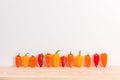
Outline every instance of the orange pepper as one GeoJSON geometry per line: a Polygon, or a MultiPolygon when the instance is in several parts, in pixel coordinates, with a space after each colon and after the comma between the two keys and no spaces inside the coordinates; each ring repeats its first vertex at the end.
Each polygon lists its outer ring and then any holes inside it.
{"type": "Polygon", "coordinates": [[[71,67],[74,65],[74,56],[71,51],[68,55],[68,66],[71,67]]]}
{"type": "Polygon", "coordinates": [[[47,67],[51,67],[52,65],[52,55],[49,53],[47,53],[45,57],[46,59],[46,65],[47,67]]]}
{"type": "Polygon", "coordinates": [[[85,56],[85,65],[88,69],[91,65],[91,58],[89,54],[88,54],[86,55],[85,56]]]}
{"type": "Polygon", "coordinates": [[[106,67],[107,63],[107,56],[108,58],[107,53],[102,53],[101,56],[101,63],[103,67],[106,67]]]}
{"type": "Polygon", "coordinates": [[[33,55],[32,55],[29,60],[29,63],[30,67],[34,68],[36,65],[37,61],[35,56],[33,55]]]}
{"type": "Polygon", "coordinates": [[[22,60],[20,54],[18,54],[15,58],[16,67],[20,67],[21,65],[22,60]]]}

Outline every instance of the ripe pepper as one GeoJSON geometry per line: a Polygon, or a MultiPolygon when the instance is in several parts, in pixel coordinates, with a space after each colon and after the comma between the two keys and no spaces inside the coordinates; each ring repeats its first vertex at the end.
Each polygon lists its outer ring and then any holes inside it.
{"type": "Polygon", "coordinates": [[[26,55],[30,53],[26,53],[23,57],[23,65],[24,67],[28,67],[29,63],[29,57],[30,56],[26,55]]]}
{"type": "Polygon", "coordinates": [[[29,60],[30,64],[30,67],[34,68],[36,66],[37,60],[36,62],[36,57],[33,55],[32,55],[29,60]]]}
{"type": "Polygon", "coordinates": [[[47,67],[51,67],[52,65],[52,55],[49,53],[47,53],[45,57],[46,59],[46,65],[47,67]]]}
{"type": "Polygon", "coordinates": [[[91,58],[89,54],[88,54],[86,55],[85,56],[85,65],[88,69],[91,65],[91,58]]]}
{"type": "Polygon", "coordinates": [[[99,54],[95,53],[93,57],[95,67],[96,66],[97,67],[99,63],[99,54]]]}
{"type": "Polygon", "coordinates": [[[15,58],[16,67],[20,67],[21,65],[22,60],[20,54],[18,54],[15,58]]]}
{"type": "Polygon", "coordinates": [[[81,56],[81,51],[79,51],[79,55],[77,56],[76,57],[76,65],[77,67],[81,67],[82,66],[83,56],[81,56]]]}
{"type": "Polygon", "coordinates": [[[108,58],[107,53],[102,53],[101,56],[101,63],[103,67],[106,67],[107,63],[107,56],[108,58]]]}
{"type": "Polygon", "coordinates": [[[63,56],[61,56],[61,63],[62,67],[66,67],[65,66],[67,62],[67,57],[63,56]]]}
{"type": "Polygon", "coordinates": [[[59,54],[60,50],[57,50],[53,56],[53,63],[54,67],[58,67],[60,63],[60,55],[59,54]]]}
{"type": "Polygon", "coordinates": [[[68,55],[68,66],[71,67],[74,65],[74,56],[71,51],[68,55]]]}
{"type": "Polygon", "coordinates": [[[43,61],[44,55],[43,54],[39,54],[38,57],[38,63],[41,68],[43,65],[43,61]]]}

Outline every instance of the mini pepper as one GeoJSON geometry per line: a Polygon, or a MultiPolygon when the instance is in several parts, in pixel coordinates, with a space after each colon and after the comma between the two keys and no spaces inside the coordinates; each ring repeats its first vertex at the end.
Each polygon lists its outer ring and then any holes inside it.
{"type": "Polygon", "coordinates": [[[97,67],[99,63],[99,54],[95,53],[93,56],[94,63],[95,67],[97,67]]]}
{"type": "Polygon", "coordinates": [[[57,50],[53,56],[53,63],[54,67],[58,67],[60,63],[60,55],[59,54],[60,50],[57,50]]]}
{"type": "Polygon", "coordinates": [[[68,55],[68,66],[71,67],[74,65],[74,56],[70,50],[70,53],[68,55]]]}
{"type": "Polygon", "coordinates": [[[21,59],[22,61],[20,54],[20,52],[15,58],[16,67],[20,67],[21,65],[21,61],[22,63],[21,59]]]}
{"type": "Polygon", "coordinates": [[[77,67],[81,67],[82,66],[83,56],[81,56],[81,51],[79,51],[79,55],[77,56],[76,57],[76,65],[77,67]]]}
{"type": "Polygon", "coordinates": [[[85,65],[88,69],[91,65],[91,57],[88,53],[86,56],[85,54],[85,65]]]}
{"type": "Polygon", "coordinates": [[[107,52],[106,54],[105,52],[101,54],[101,65],[104,67],[106,67],[107,63],[107,59],[108,57],[107,52]]]}
{"type": "Polygon", "coordinates": [[[29,63],[29,57],[30,56],[26,55],[30,53],[26,53],[23,57],[23,65],[24,67],[28,67],[29,63]]]}
{"type": "Polygon", "coordinates": [[[67,62],[67,57],[65,56],[61,56],[61,63],[62,67],[66,67],[65,66],[67,62]]]}
{"type": "Polygon", "coordinates": [[[34,68],[36,66],[37,62],[36,57],[33,55],[32,55],[29,60],[29,63],[30,67],[34,68]]]}
{"type": "Polygon", "coordinates": [[[38,63],[40,67],[42,67],[44,62],[44,58],[43,60],[44,56],[41,52],[38,56],[38,63]]]}
{"type": "Polygon", "coordinates": [[[47,67],[51,67],[52,65],[52,55],[49,53],[48,52],[45,56],[46,65],[47,67]]]}

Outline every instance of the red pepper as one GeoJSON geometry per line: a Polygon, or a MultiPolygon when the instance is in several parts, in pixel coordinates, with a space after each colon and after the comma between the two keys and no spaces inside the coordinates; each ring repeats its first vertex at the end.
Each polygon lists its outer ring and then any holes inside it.
{"type": "Polygon", "coordinates": [[[62,67],[66,67],[65,66],[67,62],[67,57],[63,56],[61,56],[61,63],[62,67]]]}
{"type": "Polygon", "coordinates": [[[43,54],[39,54],[38,57],[38,63],[41,68],[43,65],[43,61],[44,55],[43,54]]]}
{"type": "Polygon", "coordinates": [[[95,53],[93,57],[94,59],[94,65],[97,67],[99,63],[99,54],[95,53]]]}

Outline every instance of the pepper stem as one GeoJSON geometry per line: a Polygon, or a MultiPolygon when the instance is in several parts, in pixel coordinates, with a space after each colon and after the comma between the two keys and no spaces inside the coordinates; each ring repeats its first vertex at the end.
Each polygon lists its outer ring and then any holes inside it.
{"type": "Polygon", "coordinates": [[[20,54],[19,52],[17,56],[20,56],[20,54]]]}
{"type": "Polygon", "coordinates": [[[41,53],[43,57],[44,57],[43,53],[41,53]]]}
{"type": "Polygon", "coordinates": [[[89,56],[89,53],[86,55],[89,56]]]}
{"type": "Polygon", "coordinates": [[[70,51],[70,54],[72,54],[72,51],[70,51]]]}
{"type": "Polygon", "coordinates": [[[81,49],[79,52],[79,56],[81,56],[81,49]]]}
{"type": "Polygon", "coordinates": [[[50,55],[50,53],[47,53],[47,55],[50,55]]]}
{"type": "Polygon", "coordinates": [[[28,53],[24,54],[26,55],[30,54],[28,53]]]}
{"type": "Polygon", "coordinates": [[[56,53],[60,52],[60,50],[57,50],[56,53]]]}
{"type": "Polygon", "coordinates": [[[33,54],[31,57],[35,57],[33,54]]]}

